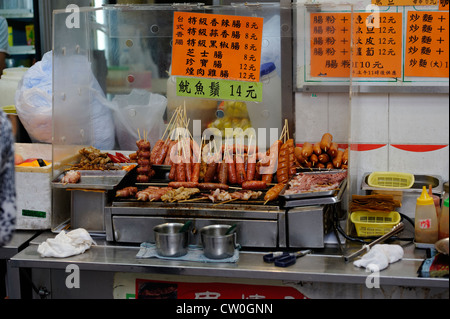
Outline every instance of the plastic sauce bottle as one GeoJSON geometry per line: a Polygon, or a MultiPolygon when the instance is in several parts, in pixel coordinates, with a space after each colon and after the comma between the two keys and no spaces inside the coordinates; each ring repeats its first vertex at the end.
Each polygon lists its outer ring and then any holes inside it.
{"type": "Polygon", "coordinates": [[[447,197],[443,203],[439,221],[439,239],[445,238],[449,237],[449,198],[447,197]]]}
{"type": "Polygon", "coordinates": [[[438,239],[438,221],[435,207],[433,199],[428,195],[427,191],[424,185],[421,196],[417,200],[415,214],[415,243],[425,243],[434,244],[438,239]]]}

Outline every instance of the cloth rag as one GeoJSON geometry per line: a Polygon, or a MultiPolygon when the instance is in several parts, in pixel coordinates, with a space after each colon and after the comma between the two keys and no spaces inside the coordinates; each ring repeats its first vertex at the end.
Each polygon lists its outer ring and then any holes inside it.
{"type": "Polygon", "coordinates": [[[207,263],[210,262],[222,262],[234,263],[239,260],[239,247],[235,249],[234,255],[228,258],[220,259],[212,259],[208,258],[204,255],[202,247],[193,245],[189,245],[187,254],[183,256],[177,257],[170,257],[160,256],[157,252],[156,245],[152,243],[145,242],[140,245],[140,249],[135,258],[155,258],[175,260],[192,261],[203,262],[207,263]]]}
{"type": "Polygon", "coordinates": [[[89,233],[83,228],[79,228],[74,230],[67,232],[63,230],[57,235],[53,238],[49,238],[44,242],[39,245],[37,250],[41,257],[59,257],[63,258],[84,253],[88,249],[93,245],[97,245],[91,237],[89,233]]]}
{"type": "Polygon", "coordinates": [[[399,245],[385,244],[376,244],[363,256],[359,259],[354,261],[354,265],[358,267],[362,267],[371,272],[380,271],[388,267],[389,264],[396,262],[402,259],[404,254],[403,248],[399,245]]]}

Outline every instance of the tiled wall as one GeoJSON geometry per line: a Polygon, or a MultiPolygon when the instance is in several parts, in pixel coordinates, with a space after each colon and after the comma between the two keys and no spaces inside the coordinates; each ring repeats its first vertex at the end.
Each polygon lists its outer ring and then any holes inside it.
{"type": "Polygon", "coordinates": [[[344,145],[348,143],[352,143],[352,151],[350,155],[350,170],[352,175],[351,188],[352,193],[361,193],[360,187],[363,174],[367,172],[378,171],[390,171],[409,172],[415,174],[425,174],[441,176],[444,181],[449,181],[449,94],[361,94],[353,97],[350,103],[349,93],[296,93],[296,144],[318,141],[325,132],[331,133],[335,141],[344,145]]]}

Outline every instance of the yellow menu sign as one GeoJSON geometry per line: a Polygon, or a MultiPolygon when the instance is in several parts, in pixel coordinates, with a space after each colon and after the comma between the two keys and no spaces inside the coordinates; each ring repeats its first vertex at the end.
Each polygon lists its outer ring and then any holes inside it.
{"type": "Polygon", "coordinates": [[[349,77],[351,68],[353,77],[401,77],[402,50],[402,13],[380,13],[376,15],[369,13],[362,13],[354,14],[353,26],[350,13],[311,13],[311,77],[349,77]],[[351,57],[351,39],[354,44],[354,50],[351,57]]]}
{"type": "Polygon", "coordinates": [[[405,76],[428,77],[449,77],[449,12],[433,11],[429,12],[421,11],[412,11],[408,12],[405,57],[405,76]]]}
{"type": "Polygon", "coordinates": [[[186,12],[174,12],[172,63],[172,76],[188,76],[206,78],[258,82],[260,77],[261,49],[263,25],[263,18],[253,17],[209,14],[186,12]]]}
{"type": "Polygon", "coordinates": [[[381,6],[409,6],[436,5],[438,4],[438,0],[372,0],[372,4],[374,5],[381,6]]]}

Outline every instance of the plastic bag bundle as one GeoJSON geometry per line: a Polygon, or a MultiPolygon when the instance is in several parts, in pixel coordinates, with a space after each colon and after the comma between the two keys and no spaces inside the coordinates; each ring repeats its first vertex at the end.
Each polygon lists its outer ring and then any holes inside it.
{"type": "MultiPolygon", "coordinates": [[[[111,103],[106,97],[91,69],[90,63],[85,56],[72,56],[70,62],[58,66],[63,73],[72,75],[66,79],[72,84],[67,89],[76,90],[75,86],[83,86],[82,91],[89,103],[88,105],[76,105],[75,101],[66,103],[72,104],[69,109],[80,116],[74,117],[67,113],[66,119],[58,119],[62,124],[66,121],[76,121],[66,126],[68,138],[76,139],[77,135],[73,133],[85,127],[92,127],[92,136],[89,143],[99,149],[113,149],[115,145],[114,123],[110,108],[111,103]],[[86,77],[89,81],[85,81],[86,77]]],[[[52,143],[53,126],[53,112],[52,103],[53,85],[52,78],[53,68],[52,51],[45,53],[42,59],[30,68],[19,83],[15,98],[15,102],[18,115],[33,142],[52,143]]],[[[77,140],[67,142],[77,143],[77,140]]]]}
{"type": "Polygon", "coordinates": [[[52,61],[51,52],[45,54],[42,60],[31,67],[24,75],[18,85],[15,98],[16,111],[21,121],[33,142],[52,143],[52,61]]]}

